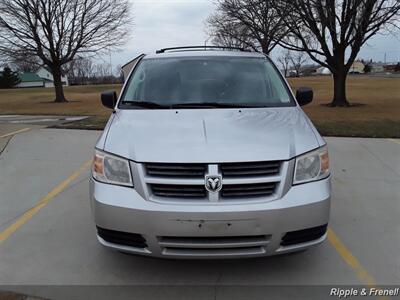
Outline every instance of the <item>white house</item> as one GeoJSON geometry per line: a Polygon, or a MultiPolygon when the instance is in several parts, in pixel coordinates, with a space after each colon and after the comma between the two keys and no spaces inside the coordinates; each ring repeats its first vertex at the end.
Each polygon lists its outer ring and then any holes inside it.
{"type": "MultiPolygon", "coordinates": [[[[45,67],[41,67],[36,73],[40,78],[44,79],[44,87],[54,87],[54,81],[52,73],[46,68],[45,67]]],[[[62,79],[62,83],[64,86],[68,86],[69,84],[67,76],[62,76],[61,81],[62,79]]]]}
{"type": "Polygon", "coordinates": [[[361,61],[355,61],[352,65],[349,71],[351,75],[352,74],[364,74],[365,64],[361,61]]]}
{"type": "Polygon", "coordinates": [[[372,68],[371,72],[374,73],[383,73],[385,72],[384,63],[372,63],[371,68],[372,66],[372,68]]]}
{"type": "Polygon", "coordinates": [[[316,72],[317,75],[331,75],[331,71],[326,67],[321,67],[317,69],[316,72]]]}
{"type": "MultiPolygon", "coordinates": [[[[20,81],[20,82],[16,87],[22,88],[43,87],[49,88],[50,87],[54,87],[54,79],[52,74],[48,69],[44,67],[40,67],[35,73],[31,72],[27,72],[20,74],[19,73],[20,81]]],[[[65,76],[62,77],[62,82],[64,86],[68,86],[69,85],[68,78],[65,76]]]]}
{"type": "Polygon", "coordinates": [[[18,88],[29,88],[40,87],[44,87],[44,80],[37,75],[37,74],[29,72],[24,72],[26,73],[19,74],[19,78],[20,82],[15,86],[18,88]]]}

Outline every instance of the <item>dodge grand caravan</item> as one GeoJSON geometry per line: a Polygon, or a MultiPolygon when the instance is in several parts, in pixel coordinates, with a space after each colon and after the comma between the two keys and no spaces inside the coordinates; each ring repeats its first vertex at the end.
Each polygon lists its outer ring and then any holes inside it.
{"type": "Polygon", "coordinates": [[[271,60],[263,54],[230,48],[201,47],[162,49],[155,54],[140,56],[128,77],[119,97],[113,92],[102,93],[102,103],[114,111],[96,146],[91,181],[91,205],[97,230],[97,237],[101,245],[124,252],[160,257],[177,258],[227,258],[265,256],[303,250],[325,241],[330,209],[330,172],[327,145],[300,107],[312,101],[313,91],[301,87],[294,96],[285,80],[271,60]]]}

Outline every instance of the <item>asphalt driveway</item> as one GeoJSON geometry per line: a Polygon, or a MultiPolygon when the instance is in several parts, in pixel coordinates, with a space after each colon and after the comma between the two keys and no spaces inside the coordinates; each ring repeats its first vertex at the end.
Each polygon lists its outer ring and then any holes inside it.
{"type": "MultiPolygon", "coordinates": [[[[141,286],[142,294],[129,293],[131,299],[140,299],[146,291],[163,300],[167,294],[173,299],[240,299],[241,286],[260,286],[305,285],[357,285],[368,286],[399,285],[400,279],[400,140],[390,140],[346,138],[328,138],[334,175],[333,184],[332,214],[328,241],[319,247],[297,254],[267,258],[243,260],[203,261],[186,261],[164,260],[125,255],[102,248],[96,241],[94,226],[91,219],[88,192],[89,164],[99,132],[21,127],[11,132],[18,132],[7,136],[4,127],[0,134],[0,140],[8,139],[0,158],[0,283],[4,289],[28,292],[34,295],[52,299],[71,299],[72,290],[59,291],[66,286],[80,285],[82,290],[91,286],[141,286]],[[170,285],[180,289],[161,289],[170,285]]],[[[95,299],[108,299],[111,291],[123,293],[119,288],[114,290],[110,287],[102,289],[95,299]]],[[[79,298],[76,289],[74,296],[79,298]]]]}

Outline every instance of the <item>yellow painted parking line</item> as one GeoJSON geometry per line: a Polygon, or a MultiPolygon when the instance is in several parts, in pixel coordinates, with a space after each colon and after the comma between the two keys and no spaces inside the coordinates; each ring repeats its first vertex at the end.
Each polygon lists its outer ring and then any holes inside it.
{"type": "Polygon", "coordinates": [[[400,144],[400,140],[392,139],[388,139],[388,140],[398,144],[400,144]]]}
{"type": "Polygon", "coordinates": [[[76,179],[90,166],[92,161],[90,160],[83,164],[77,171],[72,174],[65,180],[56,187],[37,203],[38,204],[26,212],[20,217],[12,224],[4,230],[5,231],[0,232],[0,243],[4,242],[7,239],[21,227],[26,223],[44,207],[59,194],[64,190],[76,179]]]}
{"type": "Polygon", "coordinates": [[[329,241],[340,255],[345,262],[355,271],[358,277],[361,281],[369,286],[375,286],[376,284],[374,279],[363,267],[358,260],[347,248],[342,242],[333,230],[330,227],[328,230],[328,239],[329,241]]]}
{"type": "Polygon", "coordinates": [[[15,135],[21,133],[25,132],[30,130],[30,128],[25,128],[20,130],[19,130],[9,133],[8,133],[4,135],[0,136],[0,138],[4,138],[15,135]]]}
{"type": "MultiPolygon", "coordinates": [[[[378,288],[375,280],[372,275],[369,274],[359,261],[350,251],[344,244],[337,235],[331,228],[328,228],[328,240],[339,254],[344,261],[354,270],[357,276],[361,282],[370,288],[378,288]]],[[[380,297],[377,299],[383,300],[387,300],[387,297],[380,297]]]]}

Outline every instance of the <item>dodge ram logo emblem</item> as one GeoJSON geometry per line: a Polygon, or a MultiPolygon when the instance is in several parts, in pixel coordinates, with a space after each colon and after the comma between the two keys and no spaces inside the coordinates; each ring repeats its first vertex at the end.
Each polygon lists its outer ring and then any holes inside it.
{"type": "Polygon", "coordinates": [[[222,188],[222,176],[206,176],[205,179],[205,186],[208,192],[217,192],[221,190],[222,188]]]}

